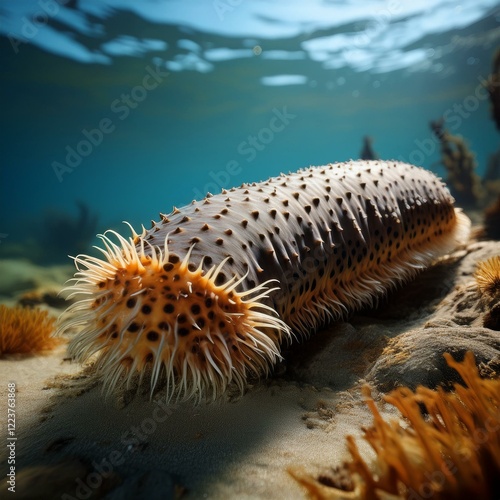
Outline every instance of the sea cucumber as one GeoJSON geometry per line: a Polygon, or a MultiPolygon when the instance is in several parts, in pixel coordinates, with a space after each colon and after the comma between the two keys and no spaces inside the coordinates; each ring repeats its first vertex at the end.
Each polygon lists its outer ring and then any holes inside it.
{"type": "Polygon", "coordinates": [[[372,161],[353,161],[303,169],[288,175],[283,174],[260,183],[244,184],[171,212],[139,235],[133,230],[129,240],[110,230],[102,236],[104,260],[82,254],[75,258],[75,283],[68,287],[70,297],[79,299],[62,314],[61,333],[74,326],[84,327],[70,342],[70,354],[81,362],[96,357],[94,366],[108,392],[134,380],[150,382],[151,394],[159,384],[166,388],[167,398],[213,400],[225,392],[231,383],[243,391],[249,377],[265,374],[280,357],[280,344],[295,337],[304,337],[320,327],[366,305],[373,305],[387,290],[413,277],[416,273],[467,240],[471,222],[454,204],[447,188],[432,172],[400,162],[372,161]]]}

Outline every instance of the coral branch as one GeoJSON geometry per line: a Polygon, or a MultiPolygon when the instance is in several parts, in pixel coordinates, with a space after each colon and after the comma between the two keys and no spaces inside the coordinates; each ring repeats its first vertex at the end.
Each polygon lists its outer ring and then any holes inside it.
{"type": "Polygon", "coordinates": [[[440,388],[436,390],[420,387],[414,392],[406,388],[399,388],[385,397],[386,401],[397,408],[406,422],[384,420],[371,397],[369,388],[364,388],[367,404],[374,417],[373,426],[365,430],[364,437],[376,453],[375,461],[370,465],[362,458],[352,436],[347,436],[347,446],[352,459],[342,467],[352,475],[352,483],[349,492],[339,486],[333,478],[328,481],[316,479],[298,469],[289,471],[294,478],[305,487],[310,497],[318,499],[388,499],[431,498],[435,499],[466,498],[500,498],[500,380],[481,380],[472,352],[467,352],[462,363],[455,361],[449,353],[444,354],[448,365],[458,372],[466,385],[455,384],[453,392],[449,393],[440,388]]]}
{"type": "Polygon", "coordinates": [[[62,340],[51,336],[55,327],[55,319],[49,316],[47,312],[37,309],[32,310],[25,308],[10,308],[0,304],[0,357],[6,354],[14,354],[18,353],[27,354],[52,349],[62,340]]]}
{"type": "Polygon", "coordinates": [[[464,207],[476,207],[483,198],[484,194],[480,178],[475,172],[477,164],[473,153],[469,150],[467,145],[463,138],[451,134],[445,129],[443,119],[430,122],[431,129],[441,143],[441,161],[447,171],[448,176],[447,181],[451,188],[452,192],[458,203],[464,207]]]}

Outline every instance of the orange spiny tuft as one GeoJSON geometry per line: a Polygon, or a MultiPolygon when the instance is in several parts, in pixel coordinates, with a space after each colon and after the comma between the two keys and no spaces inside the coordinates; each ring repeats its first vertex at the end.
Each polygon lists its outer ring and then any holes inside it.
{"type": "Polygon", "coordinates": [[[120,248],[106,236],[102,237],[106,247],[107,262],[81,256],[74,259],[88,268],[77,273],[77,284],[70,288],[74,294],[83,292],[92,297],[70,306],[63,330],[75,324],[87,325],[83,333],[72,340],[69,347],[71,353],[76,359],[84,360],[99,352],[94,369],[102,374],[109,391],[124,382],[128,386],[137,375],[140,382],[148,374],[152,393],[160,382],[166,382],[168,398],[191,399],[199,400],[208,396],[214,399],[226,390],[229,383],[235,382],[242,392],[249,373],[267,373],[269,363],[279,356],[278,345],[287,327],[281,320],[258,310],[270,309],[259,301],[269,293],[265,283],[245,292],[236,291],[243,279],[232,278],[221,284],[217,278],[227,259],[207,271],[189,264],[190,250],[182,261],[175,255],[170,255],[165,241],[164,253],[158,248],[150,248],[150,254],[145,255],[145,240],[126,240],[115,233],[120,243],[120,248]],[[86,309],[86,314],[75,322],[73,312],[86,309]]]}
{"type": "Polygon", "coordinates": [[[21,353],[24,354],[33,353],[53,349],[61,340],[51,336],[54,330],[55,322],[54,318],[50,317],[47,311],[43,311],[39,309],[15,308],[11,308],[4,305],[0,305],[0,355],[21,353]]]}
{"type": "Polygon", "coordinates": [[[477,285],[481,293],[485,294],[492,298],[500,297],[500,256],[494,256],[494,257],[478,263],[475,273],[475,277],[477,285]]]}

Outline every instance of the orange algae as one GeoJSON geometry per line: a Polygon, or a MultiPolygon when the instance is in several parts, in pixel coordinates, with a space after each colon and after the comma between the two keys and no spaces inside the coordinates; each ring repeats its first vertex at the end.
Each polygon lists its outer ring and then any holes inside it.
{"type": "Polygon", "coordinates": [[[414,392],[404,387],[395,390],[385,397],[386,401],[398,409],[404,420],[384,420],[370,395],[370,389],[364,387],[366,402],[374,418],[373,426],[364,430],[364,438],[375,452],[375,461],[370,465],[363,459],[353,437],[347,436],[347,446],[352,460],[343,464],[342,470],[351,477],[347,487],[333,477],[314,478],[301,469],[290,469],[289,473],[306,489],[309,497],[317,499],[390,499],[394,500],[430,498],[439,499],[500,498],[500,380],[481,380],[472,352],[467,352],[463,362],[456,362],[449,353],[445,354],[446,362],[459,373],[466,385],[455,384],[453,393],[440,388],[433,390],[420,386],[414,392]]]}
{"type": "Polygon", "coordinates": [[[59,339],[51,336],[55,328],[55,318],[49,316],[47,311],[43,311],[39,309],[15,308],[8,307],[4,305],[0,305],[0,356],[7,354],[25,354],[43,351],[52,349],[62,341],[59,339]]]}

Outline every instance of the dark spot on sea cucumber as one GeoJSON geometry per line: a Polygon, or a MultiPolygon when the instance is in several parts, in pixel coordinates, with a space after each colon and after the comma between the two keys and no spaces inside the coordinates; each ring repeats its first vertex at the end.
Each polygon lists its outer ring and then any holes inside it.
{"type": "Polygon", "coordinates": [[[175,308],[173,304],[167,304],[163,307],[163,311],[168,314],[170,314],[174,312],[175,308]]]}
{"type": "Polygon", "coordinates": [[[126,305],[128,308],[132,308],[134,307],[136,303],[136,299],[135,298],[131,298],[127,300],[126,305]]]}
{"type": "Polygon", "coordinates": [[[216,278],[215,281],[216,286],[220,286],[221,285],[226,281],[226,277],[224,273],[219,273],[216,278]]]}
{"type": "Polygon", "coordinates": [[[159,334],[155,331],[149,331],[147,334],[147,339],[152,342],[156,342],[158,340],[159,336],[159,334]]]}

